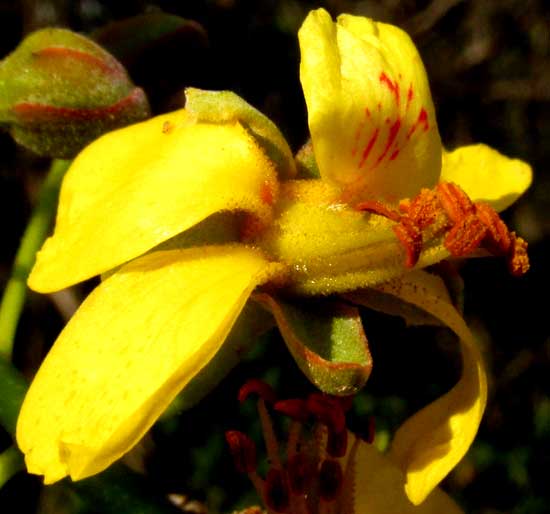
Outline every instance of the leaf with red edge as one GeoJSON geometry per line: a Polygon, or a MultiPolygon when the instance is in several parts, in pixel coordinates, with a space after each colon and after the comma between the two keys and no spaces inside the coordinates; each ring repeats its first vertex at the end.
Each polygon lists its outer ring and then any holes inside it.
{"type": "Polygon", "coordinates": [[[372,368],[372,360],[367,341],[357,309],[341,302],[324,299],[293,304],[265,293],[252,295],[253,300],[257,301],[272,313],[289,350],[302,371],[312,383],[325,393],[336,395],[348,395],[356,393],[365,385],[372,368]]]}

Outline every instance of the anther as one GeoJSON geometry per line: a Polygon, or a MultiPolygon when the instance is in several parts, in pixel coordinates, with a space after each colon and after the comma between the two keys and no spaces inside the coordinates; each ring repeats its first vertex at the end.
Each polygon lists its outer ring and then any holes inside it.
{"type": "Polygon", "coordinates": [[[309,395],[306,403],[308,411],[314,416],[323,424],[327,426],[331,431],[340,432],[345,429],[346,422],[344,413],[338,401],[326,395],[315,393],[309,395]]]}
{"type": "Polygon", "coordinates": [[[276,400],[276,396],[274,391],[271,386],[264,382],[258,379],[249,379],[240,389],[238,395],[238,399],[241,404],[247,399],[249,395],[254,394],[258,395],[261,399],[268,403],[273,404],[276,400]]]}
{"type": "Polygon", "coordinates": [[[287,512],[290,504],[290,496],[283,472],[278,469],[271,468],[267,474],[264,486],[263,495],[266,506],[271,510],[275,512],[287,512]]]}
{"type": "Polygon", "coordinates": [[[395,222],[399,222],[401,218],[400,213],[392,208],[378,201],[374,200],[369,200],[360,203],[355,206],[356,210],[370,213],[379,215],[389,219],[395,222]]]}
{"type": "Polygon", "coordinates": [[[494,209],[487,204],[479,202],[475,204],[477,217],[483,222],[487,229],[487,233],[483,245],[488,251],[494,255],[508,255],[512,243],[509,230],[494,209]]]}
{"type": "Polygon", "coordinates": [[[343,484],[343,472],[340,463],[336,460],[330,460],[326,459],[321,465],[319,472],[319,495],[321,499],[329,502],[337,499],[343,484]]]}
{"type": "Polygon", "coordinates": [[[511,244],[510,254],[508,260],[508,266],[512,275],[516,276],[520,276],[526,273],[530,267],[527,251],[527,242],[513,232],[510,233],[512,243],[511,244]]]}
{"type": "Polygon", "coordinates": [[[236,469],[240,472],[245,473],[250,473],[256,470],[256,448],[254,442],[245,434],[239,431],[234,430],[225,432],[225,437],[230,449],[236,469]]]}
{"type": "Polygon", "coordinates": [[[306,422],[309,417],[309,412],[306,405],[306,401],[300,398],[295,398],[291,399],[277,401],[273,406],[274,410],[283,414],[287,416],[296,421],[302,422],[306,422]]]}

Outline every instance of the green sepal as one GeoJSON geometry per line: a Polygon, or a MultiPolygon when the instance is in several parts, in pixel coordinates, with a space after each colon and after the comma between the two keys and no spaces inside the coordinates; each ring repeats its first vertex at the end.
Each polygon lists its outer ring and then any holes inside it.
{"type": "Polygon", "coordinates": [[[276,125],[263,114],[249,104],[236,94],[230,91],[208,91],[188,87],[185,91],[186,101],[185,106],[186,110],[195,115],[200,122],[219,123],[229,123],[237,121],[247,128],[260,146],[274,163],[280,178],[287,179],[296,176],[296,167],[292,153],[288,144],[276,125]]]}
{"type": "Polygon", "coordinates": [[[253,300],[258,302],[272,313],[290,352],[301,370],[316,387],[328,394],[345,396],[357,393],[366,383],[372,368],[372,360],[360,317],[356,308],[341,302],[326,299],[309,301],[298,304],[285,301],[265,293],[257,293],[252,296],[253,300]]]}
{"type": "Polygon", "coordinates": [[[298,174],[298,178],[308,179],[312,178],[317,179],[321,178],[320,172],[315,157],[312,142],[310,138],[299,150],[296,154],[295,158],[298,174]]]}
{"type": "Polygon", "coordinates": [[[357,291],[348,293],[343,295],[345,299],[355,304],[363,306],[375,311],[394,316],[401,317],[408,326],[420,326],[424,325],[437,326],[443,326],[440,321],[425,311],[394,296],[375,289],[365,288],[357,291]]]}

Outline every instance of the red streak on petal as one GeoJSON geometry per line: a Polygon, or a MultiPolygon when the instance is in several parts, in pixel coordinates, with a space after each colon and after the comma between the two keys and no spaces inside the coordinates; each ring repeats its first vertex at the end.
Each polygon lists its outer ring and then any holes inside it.
{"type": "Polygon", "coordinates": [[[369,118],[371,117],[371,113],[368,107],[366,107],[365,110],[365,115],[369,118]]]}
{"type": "Polygon", "coordinates": [[[352,150],[352,156],[355,156],[357,152],[360,138],[363,129],[365,124],[365,123],[364,119],[359,125],[356,130],[354,138],[354,144],[352,150]]]}
{"type": "Polygon", "coordinates": [[[392,93],[394,95],[396,104],[399,105],[400,99],[399,86],[397,81],[393,81],[382,71],[379,78],[380,82],[388,88],[392,93]]]}
{"type": "Polygon", "coordinates": [[[378,102],[377,107],[378,111],[381,111],[381,102],[378,102]]]}
{"type": "Polygon", "coordinates": [[[364,149],[363,152],[361,160],[359,164],[359,169],[362,168],[366,161],[378,137],[379,133],[379,128],[376,128],[367,144],[364,149]]]}
{"type": "Polygon", "coordinates": [[[429,123],[427,111],[423,107],[420,112],[416,122],[412,125],[407,134],[406,139],[410,139],[413,134],[421,124],[425,133],[429,128],[429,123]]]}
{"type": "Polygon", "coordinates": [[[391,155],[390,154],[389,160],[392,161],[396,159],[399,154],[400,151],[398,147],[396,150],[395,149],[391,155]]]}
{"type": "Polygon", "coordinates": [[[414,93],[412,83],[409,87],[407,95],[407,103],[406,108],[408,111],[409,106],[411,102],[414,97],[414,93]]]}
{"type": "Polygon", "coordinates": [[[385,158],[388,152],[393,144],[401,126],[401,120],[398,118],[390,128],[387,142],[385,147],[383,151],[378,158],[374,166],[375,167],[385,158]]]}

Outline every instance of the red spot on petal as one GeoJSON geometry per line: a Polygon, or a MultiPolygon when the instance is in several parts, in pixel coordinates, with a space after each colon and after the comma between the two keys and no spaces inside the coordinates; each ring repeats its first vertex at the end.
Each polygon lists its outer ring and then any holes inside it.
{"type": "Polygon", "coordinates": [[[376,128],[364,149],[363,152],[360,163],[359,164],[359,168],[362,168],[366,161],[378,137],[379,133],[379,128],[376,128]]]}

